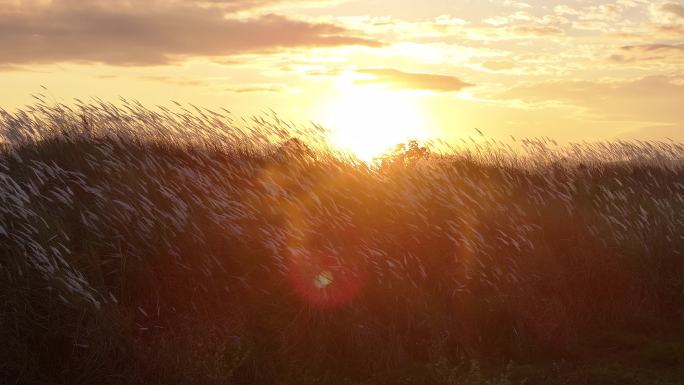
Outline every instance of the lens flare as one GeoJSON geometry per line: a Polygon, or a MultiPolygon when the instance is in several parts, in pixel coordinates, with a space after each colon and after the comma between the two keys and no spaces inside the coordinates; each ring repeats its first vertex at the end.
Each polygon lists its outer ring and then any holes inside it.
{"type": "Polygon", "coordinates": [[[325,197],[327,189],[334,189],[340,182],[340,175],[328,174],[318,177],[313,186],[301,187],[297,164],[285,162],[265,168],[260,177],[260,185],[267,186],[271,197],[267,203],[260,200],[248,201],[251,205],[276,214],[282,220],[283,232],[286,236],[282,242],[283,248],[277,252],[283,260],[288,285],[295,295],[302,301],[312,306],[323,309],[336,308],[350,303],[357,298],[365,286],[366,276],[364,267],[365,259],[358,250],[360,243],[360,237],[353,224],[340,220],[341,214],[329,209],[321,210],[321,197],[325,197]]]}
{"type": "Polygon", "coordinates": [[[328,286],[332,283],[333,283],[334,278],[332,273],[331,272],[326,270],[322,272],[315,278],[314,283],[315,287],[319,289],[322,289],[328,286]]]}

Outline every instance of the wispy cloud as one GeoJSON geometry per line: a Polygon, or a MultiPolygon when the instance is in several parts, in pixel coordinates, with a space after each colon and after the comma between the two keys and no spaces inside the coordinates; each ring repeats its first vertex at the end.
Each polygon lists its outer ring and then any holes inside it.
{"type": "Polygon", "coordinates": [[[665,3],[660,6],[661,11],[669,13],[673,15],[675,15],[681,18],[684,18],[684,6],[676,3],[665,3]]]}
{"type": "Polygon", "coordinates": [[[281,84],[256,84],[252,85],[247,85],[239,86],[227,89],[227,91],[237,93],[277,93],[286,91],[287,87],[281,84]]]}
{"type": "Polygon", "coordinates": [[[643,44],[639,45],[630,45],[621,47],[620,52],[615,54],[610,57],[611,61],[620,62],[651,61],[657,60],[662,61],[670,61],[674,60],[679,62],[684,60],[684,44],[643,44]]]}
{"type": "Polygon", "coordinates": [[[433,74],[403,72],[395,69],[380,68],[374,69],[364,69],[357,71],[360,74],[372,76],[371,78],[356,81],[359,84],[385,84],[393,88],[399,89],[422,90],[427,90],[439,92],[449,92],[458,91],[464,88],[473,86],[473,84],[466,83],[458,78],[452,76],[433,74]]]}
{"type": "Polygon", "coordinates": [[[560,27],[551,25],[520,25],[509,28],[509,32],[511,32],[517,35],[542,36],[562,35],[565,32],[560,27]]]}
{"type": "Polygon", "coordinates": [[[499,71],[512,69],[516,67],[516,64],[512,62],[506,61],[487,61],[483,63],[482,62],[481,66],[486,69],[493,71],[499,71]]]}
{"type": "Polygon", "coordinates": [[[197,78],[176,77],[170,76],[150,75],[140,76],[140,79],[145,80],[156,82],[159,82],[167,84],[173,84],[183,86],[197,86],[206,85],[205,81],[197,78]]]}

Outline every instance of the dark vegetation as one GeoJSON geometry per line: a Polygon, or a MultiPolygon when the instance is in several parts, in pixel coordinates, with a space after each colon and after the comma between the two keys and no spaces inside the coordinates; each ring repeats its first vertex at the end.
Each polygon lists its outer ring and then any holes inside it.
{"type": "Polygon", "coordinates": [[[281,142],[290,135],[315,137],[319,131],[303,132],[275,117],[235,122],[227,113],[202,110],[153,112],[133,103],[49,107],[42,102],[14,114],[1,112],[0,129],[5,140],[0,157],[0,383],[37,384],[683,384],[684,375],[684,146],[673,142],[554,145],[546,140],[520,141],[515,152],[500,143],[481,141],[437,155],[413,142],[372,167],[295,141],[281,142]]]}

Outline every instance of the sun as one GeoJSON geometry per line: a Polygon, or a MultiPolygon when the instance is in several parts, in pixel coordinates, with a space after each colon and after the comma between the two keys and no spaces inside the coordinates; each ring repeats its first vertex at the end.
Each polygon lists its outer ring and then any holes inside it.
{"type": "Polygon", "coordinates": [[[379,88],[359,86],[348,90],[330,99],[322,105],[320,117],[321,121],[331,132],[330,139],[333,144],[341,149],[352,153],[361,160],[370,161],[394,145],[412,140],[425,140],[428,136],[428,120],[416,96],[406,92],[396,91],[379,88]]]}

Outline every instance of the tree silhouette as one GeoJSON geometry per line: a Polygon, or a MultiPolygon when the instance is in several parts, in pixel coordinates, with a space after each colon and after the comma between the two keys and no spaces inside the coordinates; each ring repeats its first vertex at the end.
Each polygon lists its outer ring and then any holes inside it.
{"type": "Polygon", "coordinates": [[[411,140],[406,143],[397,144],[393,149],[377,159],[379,160],[381,169],[385,169],[399,167],[403,167],[415,164],[418,161],[427,159],[430,157],[431,153],[427,147],[423,146],[416,140],[411,140]]]}

